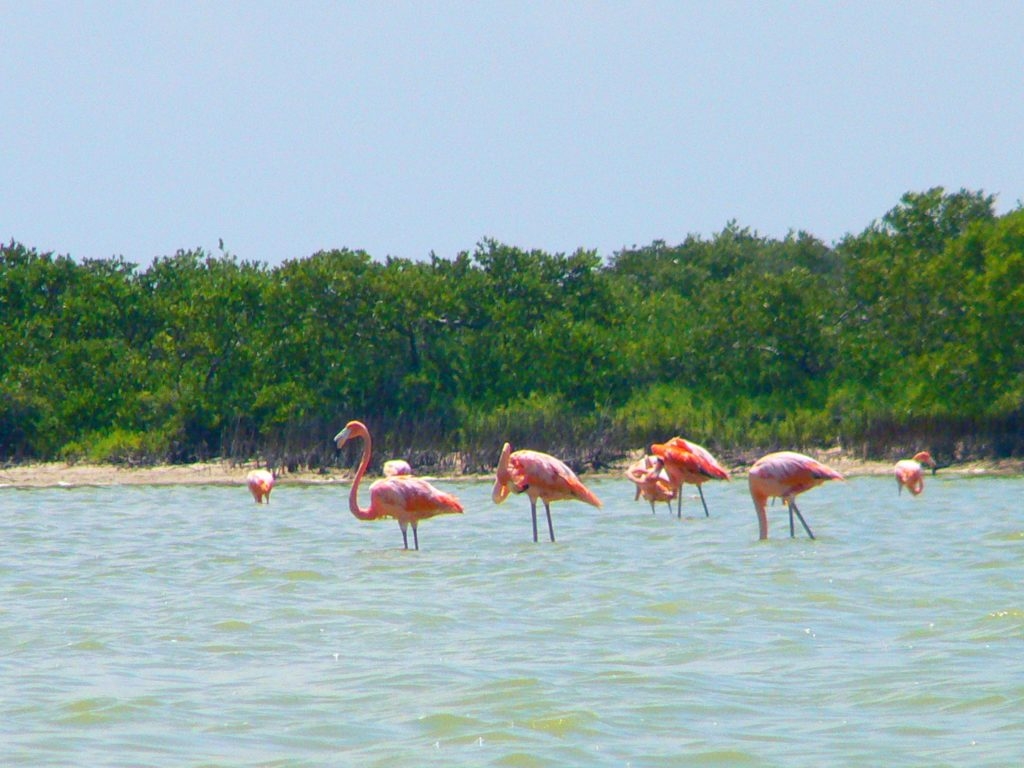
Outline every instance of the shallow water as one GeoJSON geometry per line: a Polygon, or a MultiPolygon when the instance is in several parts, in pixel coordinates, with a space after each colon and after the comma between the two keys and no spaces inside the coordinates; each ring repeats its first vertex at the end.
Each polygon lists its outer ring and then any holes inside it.
{"type": "Polygon", "coordinates": [[[532,543],[528,501],[518,497],[494,507],[488,484],[435,483],[460,495],[468,512],[426,521],[420,528],[421,552],[404,552],[397,523],[360,523],[346,511],[347,488],[279,485],[269,506],[256,507],[244,487],[126,487],[0,491],[0,764],[42,766],[280,766],[359,765],[627,766],[1016,765],[1024,756],[1024,479],[943,477],[940,472],[917,499],[898,495],[890,478],[857,478],[821,487],[800,497],[800,506],[818,539],[790,538],[785,510],[770,508],[771,540],[760,543],[745,480],[705,485],[711,518],[688,496],[682,520],[633,499],[632,484],[612,479],[588,483],[606,503],[602,510],[567,501],[553,505],[557,543],[532,543]]]}

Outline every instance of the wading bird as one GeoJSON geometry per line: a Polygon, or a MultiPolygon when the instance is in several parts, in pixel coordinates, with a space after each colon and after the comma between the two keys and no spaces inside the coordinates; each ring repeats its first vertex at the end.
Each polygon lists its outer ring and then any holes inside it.
{"type": "Polygon", "coordinates": [[[459,500],[454,496],[439,490],[424,480],[406,475],[399,475],[378,479],[370,485],[370,507],[363,510],[358,503],[358,486],[370,462],[372,447],[371,435],[365,425],[358,421],[350,421],[343,430],[335,436],[334,441],[338,448],[342,448],[349,439],[362,437],[364,441],[363,452],[349,495],[349,510],[359,520],[375,520],[390,517],[398,521],[403,537],[404,547],[408,550],[407,529],[411,524],[414,537],[414,548],[419,550],[417,526],[421,520],[445,513],[463,513],[463,508],[459,500]]]}
{"type": "Polygon", "coordinates": [[[769,497],[781,497],[789,509],[791,537],[795,536],[793,515],[796,514],[810,538],[814,536],[795,503],[796,496],[829,480],[844,480],[840,473],[805,455],[793,452],[778,452],[765,455],[752,465],[748,476],[750,491],[759,522],[759,538],[763,540],[768,538],[768,526],[766,510],[766,503],[769,497]]]}
{"type": "Polygon", "coordinates": [[[681,486],[686,482],[697,486],[705,513],[709,518],[709,513],[701,486],[706,481],[712,479],[730,480],[730,475],[706,449],[697,444],[679,437],[674,437],[663,444],[652,444],[651,453],[660,458],[678,495],[677,508],[677,516],[681,518],[681,507],[682,497],[681,486]]]}
{"type": "Polygon", "coordinates": [[[543,501],[547,517],[550,539],[555,542],[550,507],[550,502],[569,499],[576,499],[600,508],[603,503],[578,478],[574,472],[560,460],[548,454],[530,450],[511,451],[510,444],[505,442],[496,471],[496,479],[492,491],[492,500],[498,505],[507,498],[510,492],[527,494],[530,500],[533,525],[533,541],[538,541],[536,503],[538,498],[543,501]]]}
{"type": "Polygon", "coordinates": [[[661,501],[666,502],[671,513],[671,500],[676,497],[677,492],[659,458],[649,455],[630,465],[625,472],[626,476],[636,485],[635,501],[642,497],[650,503],[652,514],[655,514],[655,503],[661,501]]]}
{"type": "Polygon", "coordinates": [[[269,504],[269,499],[276,481],[276,472],[258,469],[248,472],[246,479],[248,488],[254,499],[257,504],[265,503],[269,504]]]}
{"type": "Polygon", "coordinates": [[[408,475],[413,475],[411,467],[407,461],[400,459],[392,459],[384,462],[382,470],[384,476],[389,477],[408,475]]]}
{"type": "Polygon", "coordinates": [[[904,486],[915,496],[923,492],[923,481],[922,464],[932,468],[934,474],[936,467],[935,462],[927,451],[920,451],[912,459],[898,461],[895,465],[894,469],[898,487],[898,495],[904,486]]]}

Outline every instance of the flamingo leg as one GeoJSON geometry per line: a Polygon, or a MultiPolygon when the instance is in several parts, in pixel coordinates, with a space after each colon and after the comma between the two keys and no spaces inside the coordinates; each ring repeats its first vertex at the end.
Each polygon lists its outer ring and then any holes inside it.
{"type": "Polygon", "coordinates": [[[678,489],[677,502],[677,518],[681,520],[681,515],[682,491],[682,485],[681,483],[678,489]]]}
{"type": "Polygon", "coordinates": [[[414,538],[415,550],[418,551],[419,549],[418,541],[417,524],[413,522],[412,527],[414,538]]]}
{"type": "Polygon", "coordinates": [[[404,549],[408,550],[407,531],[407,525],[405,522],[401,522],[400,527],[403,537],[404,549]]]}
{"type": "Polygon", "coordinates": [[[537,519],[536,500],[531,497],[531,510],[533,529],[533,541],[536,543],[538,540],[537,523],[537,519]]]}
{"type": "Polygon", "coordinates": [[[792,517],[794,512],[795,512],[808,535],[810,539],[815,539],[814,535],[793,500],[791,500],[789,505],[790,509],[791,537],[793,534],[793,522],[792,517]]]}
{"type": "Polygon", "coordinates": [[[766,502],[762,501],[759,503],[755,499],[755,511],[758,517],[759,529],[759,540],[766,540],[768,537],[768,527],[766,510],[765,508],[766,502]]]}
{"type": "Polygon", "coordinates": [[[699,484],[697,485],[701,500],[706,516],[706,517],[710,517],[709,513],[703,494],[702,490],[702,486],[699,484]]]}
{"type": "Polygon", "coordinates": [[[553,525],[551,516],[550,507],[548,502],[545,498],[544,502],[548,525],[550,538],[551,542],[555,542],[555,538],[553,530],[553,525]]]}

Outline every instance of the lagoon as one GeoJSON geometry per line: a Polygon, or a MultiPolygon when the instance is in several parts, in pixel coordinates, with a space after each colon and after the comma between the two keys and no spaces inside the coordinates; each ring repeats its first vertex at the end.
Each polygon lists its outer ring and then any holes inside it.
{"type": "Polygon", "coordinates": [[[243,486],[130,486],[0,490],[0,764],[7,766],[678,766],[1007,766],[1024,758],[1024,478],[946,476],[939,472],[918,499],[899,495],[891,478],[863,477],[827,484],[800,497],[800,505],[818,540],[790,539],[784,507],[769,507],[771,539],[761,543],[744,478],[704,486],[711,518],[687,495],[683,520],[634,500],[632,484],[612,478],[584,480],[606,502],[602,510],[567,501],[552,505],[557,543],[532,543],[528,501],[517,497],[495,507],[487,482],[435,482],[461,497],[467,513],[426,520],[420,527],[420,552],[403,551],[396,522],[359,523],[347,512],[347,488],[281,484],[267,506],[255,506],[243,486]]]}

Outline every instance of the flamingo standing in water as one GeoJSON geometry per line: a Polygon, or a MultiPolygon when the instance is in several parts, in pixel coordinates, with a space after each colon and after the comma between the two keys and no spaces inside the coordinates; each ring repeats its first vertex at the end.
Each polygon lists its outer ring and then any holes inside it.
{"type": "Polygon", "coordinates": [[[538,542],[536,501],[539,497],[544,503],[551,542],[555,541],[549,502],[568,499],[576,499],[600,508],[602,503],[578,478],[574,472],[560,460],[548,454],[530,450],[511,451],[510,444],[505,442],[496,471],[496,479],[492,491],[492,499],[496,505],[502,503],[511,492],[528,494],[530,501],[533,526],[533,541],[538,542]]]}
{"type": "Polygon", "coordinates": [[[923,490],[923,480],[922,465],[929,466],[935,472],[936,464],[928,451],[920,451],[912,459],[898,461],[894,467],[898,488],[898,495],[905,486],[912,495],[919,495],[923,490]]]}
{"type": "Polygon", "coordinates": [[[358,421],[350,421],[343,430],[335,436],[334,441],[339,449],[350,439],[360,437],[364,439],[363,453],[349,494],[349,510],[359,520],[375,520],[390,517],[398,521],[403,536],[404,548],[408,550],[407,529],[411,524],[414,537],[414,548],[419,550],[417,526],[421,520],[445,513],[463,513],[463,506],[455,496],[441,491],[424,480],[406,475],[397,475],[378,479],[370,485],[370,508],[360,508],[357,497],[359,484],[370,462],[372,447],[371,436],[366,426],[358,421]]]}
{"type": "Polygon", "coordinates": [[[672,484],[667,472],[662,465],[660,459],[654,456],[648,455],[630,465],[625,472],[626,476],[636,485],[635,501],[642,497],[651,504],[652,514],[656,514],[655,503],[659,501],[666,502],[671,512],[671,500],[675,498],[677,494],[676,488],[672,484]]]}
{"type": "Polygon", "coordinates": [[[246,480],[248,488],[254,499],[257,504],[265,503],[269,504],[269,499],[276,481],[276,472],[258,469],[250,471],[247,475],[246,480]]]}
{"type": "Polygon", "coordinates": [[[677,516],[681,518],[681,507],[682,497],[681,488],[684,483],[689,483],[697,486],[706,516],[710,517],[701,486],[709,479],[730,480],[730,475],[706,449],[697,444],[679,437],[674,437],[663,444],[652,444],[650,452],[661,460],[678,495],[677,508],[677,516]]]}
{"type": "Polygon", "coordinates": [[[796,496],[829,480],[844,480],[843,476],[838,472],[806,455],[793,452],[779,452],[764,455],[751,467],[748,477],[751,496],[758,516],[760,540],[768,539],[766,504],[769,497],[781,497],[789,508],[791,538],[795,536],[793,515],[796,514],[810,538],[814,536],[795,503],[796,496]]]}

